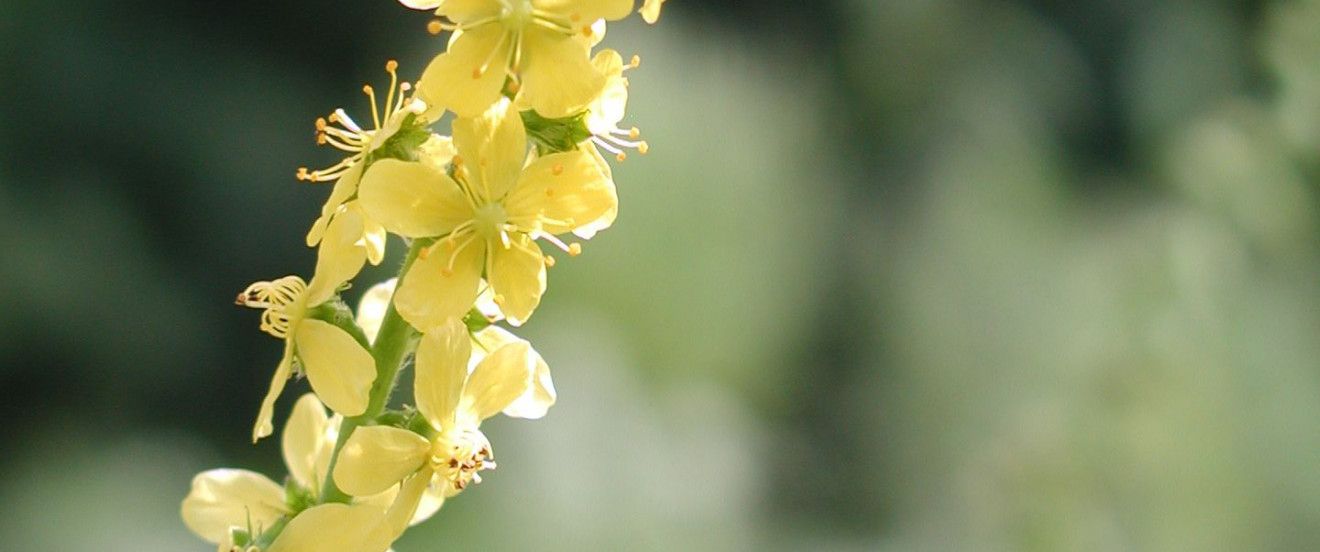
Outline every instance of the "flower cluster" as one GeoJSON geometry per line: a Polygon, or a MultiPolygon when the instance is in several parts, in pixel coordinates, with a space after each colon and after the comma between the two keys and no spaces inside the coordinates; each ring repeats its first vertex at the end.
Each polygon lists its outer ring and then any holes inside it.
{"type": "MultiPolygon", "coordinates": [[[[237,296],[237,304],[262,310],[260,330],[283,341],[283,353],[252,428],[253,442],[272,434],[275,407],[288,379],[305,375],[313,391],[297,401],[281,435],[288,475],[281,484],[249,470],[217,469],[198,474],[181,508],[186,526],[224,552],[384,552],[409,526],[431,517],[448,500],[481,480],[482,472],[495,468],[494,447],[479,425],[496,414],[529,419],[542,418],[557,399],[547,364],[531,345],[503,327],[525,324],[538,307],[557,253],[578,256],[582,242],[613,224],[619,206],[608,156],[622,162],[630,151],[647,152],[636,128],[620,129],[628,97],[624,72],[640,63],[605,48],[593,54],[607,23],[633,14],[634,0],[399,0],[406,7],[433,11],[432,34],[448,33],[447,47],[427,66],[416,86],[398,80],[396,61],[385,64],[391,82],[381,103],[373,87],[363,87],[371,105],[370,129],[339,109],[316,121],[316,142],[344,151],[344,159],[324,169],[299,168],[298,180],[334,185],[305,239],[318,253],[312,278],[290,276],[254,283],[237,296]],[[369,288],[355,312],[339,296],[367,263],[381,264],[390,233],[408,246],[398,277],[369,288]],[[412,366],[414,405],[391,406],[390,399],[405,366],[412,366]],[[453,114],[447,135],[434,132],[448,112],[453,114]]],[[[662,0],[645,0],[637,11],[648,22],[655,22],[662,0]]]]}

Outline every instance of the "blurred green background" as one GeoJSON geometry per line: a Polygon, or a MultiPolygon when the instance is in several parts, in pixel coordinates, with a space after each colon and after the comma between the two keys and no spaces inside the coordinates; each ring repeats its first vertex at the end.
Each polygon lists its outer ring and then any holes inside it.
{"type": "MultiPolygon", "coordinates": [[[[1320,549],[1320,259],[1316,202],[1320,144],[1320,2],[1192,0],[838,0],[822,2],[671,0],[656,27],[633,20],[611,25],[604,45],[644,59],[632,80],[628,123],[640,125],[653,150],[615,168],[623,215],[576,259],[558,264],[538,315],[522,329],[552,365],[561,401],[543,421],[494,420],[487,425],[501,467],[394,546],[396,550],[1291,551],[1320,549]]],[[[311,272],[315,254],[301,242],[329,188],[293,180],[296,167],[329,165],[335,155],[313,143],[313,120],[339,106],[364,117],[363,82],[384,86],[383,62],[394,57],[413,79],[440,45],[423,31],[427,17],[392,2],[0,1],[0,390],[0,536],[5,550],[210,551],[184,528],[176,511],[194,473],[223,465],[283,474],[277,439],[250,446],[247,434],[282,345],[257,331],[258,313],[232,306],[233,296],[253,280],[311,272]]],[[[305,383],[297,383],[280,404],[280,421],[305,383]]],[[[392,259],[360,283],[386,278],[392,259]]]]}

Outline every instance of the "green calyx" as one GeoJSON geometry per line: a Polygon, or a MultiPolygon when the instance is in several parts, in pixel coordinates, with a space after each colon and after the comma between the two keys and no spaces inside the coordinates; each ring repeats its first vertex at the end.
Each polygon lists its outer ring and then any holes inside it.
{"type": "Polygon", "coordinates": [[[544,117],[532,110],[520,112],[528,136],[536,146],[539,154],[543,154],[572,151],[577,149],[578,144],[588,139],[592,136],[585,123],[585,112],[563,118],[552,119],[544,117]]]}

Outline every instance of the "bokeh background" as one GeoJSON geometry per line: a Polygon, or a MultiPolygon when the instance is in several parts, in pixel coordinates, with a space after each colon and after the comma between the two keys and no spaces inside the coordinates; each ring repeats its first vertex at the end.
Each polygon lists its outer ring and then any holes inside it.
{"type": "MultiPolygon", "coordinates": [[[[1320,256],[1316,202],[1320,144],[1320,2],[1196,0],[835,0],[831,1],[671,0],[656,27],[633,20],[611,25],[605,45],[644,58],[632,81],[629,115],[653,147],[616,168],[623,215],[578,258],[557,265],[539,315],[521,330],[551,363],[561,401],[543,421],[495,420],[487,425],[501,467],[395,546],[396,550],[1291,551],[1320,549],[1320,256]]],[[[294,181],[296,166],[326,166],[335,155],[313,144],[312,120],[340,106],[365,115],[362,83],[384,84],[383,62],[395,57],[414,79],[440,44],[422,30],[428,18],[392,2],[0,0],[0,420],[0,548],[9,550],[210,551],[183,527],[176,511],[194,472],[225,465],[282,475],[277,439],[249,445],[247,435],[281,345],[257,331],[257,312],[231,306],[234,295],[252,281],[311,271],[315,256],[301,241],[329,188],[294,181]]],[[[279,419],[291,407],[299,382],[280,404],[279,419]]],[[[362,280],[384,279],[395,259],[362,280]]]]}

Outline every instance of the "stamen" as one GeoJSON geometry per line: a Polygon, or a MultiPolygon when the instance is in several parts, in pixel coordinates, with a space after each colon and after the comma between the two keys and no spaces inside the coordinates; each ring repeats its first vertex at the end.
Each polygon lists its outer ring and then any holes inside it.
{"type": "Polygon", "coordinates": [[[511,33],[509,31],[501,34],[500,38],[494,47],[480,66],[475,69],[473,73],[473,78],[478,79],[482,77],[490,64],[503,46],[511,33]]]}
{"type": "MultiPolygon", "coordinates": [[[[378,107],[373,88],[369,85],[363,85],[363,92],[368,96],[371,107],[371,112],[374,128],[378,129],[382,127],[378,114],[378,107]]],[[[392,93],[393,84],[390,88],[392,93]]]]}
{"type": "MultiPolygon", "coordinates": [[[[398,64],[396,60],[388,60],[386,64],[386,70],[391,78],[391,82],[385,103],[385,112],[381,118],[387,121],[394,110],[394,94],[398,84],[398,79],[396,71],[398,64]]],[[[377,121],[377,130],[383,126],[377,121]]],[[[375,115],[374,102],[373,96],[373,116],[375,115]]]]}
{"type": "Polygon", "coordinates": [[[556,263],[556,259],[551,256],[547,255],[542,258],[544,263],[547,268],[553,268],[556,263]]]}
{"type": "Polygon", "coordinates": [[[581,247],[579,243],[567,244],[565,243],[557,237],[553,235],[541,232],[537,232],[533,239],[542,239],[548,242],[572,256],[577,256],[581,251],[581,247]]]}

